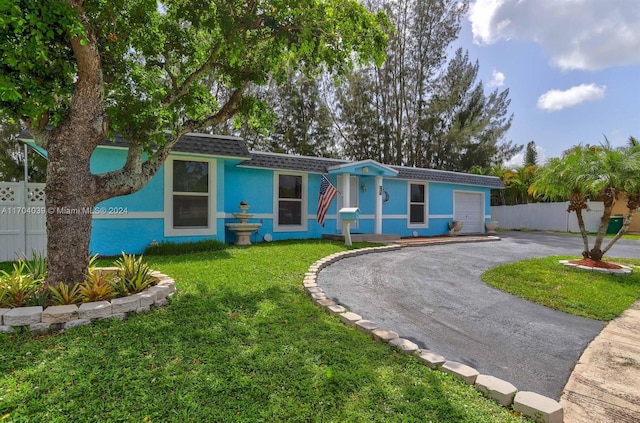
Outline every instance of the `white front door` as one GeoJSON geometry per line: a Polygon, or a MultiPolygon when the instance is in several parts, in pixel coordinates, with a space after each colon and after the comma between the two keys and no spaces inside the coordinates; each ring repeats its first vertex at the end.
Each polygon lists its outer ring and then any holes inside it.
{"type": "Polygon", "coordinates": [[[461,229],[461,233],[479,233],[484,232],[484,202],[482,193],[468,192],[454,192],[454,220],[463,222],[463,228],[461,229]]]}

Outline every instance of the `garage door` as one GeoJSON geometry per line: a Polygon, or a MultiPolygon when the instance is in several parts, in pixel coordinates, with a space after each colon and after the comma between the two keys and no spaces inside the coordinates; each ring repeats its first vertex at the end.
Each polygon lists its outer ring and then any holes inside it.
{"type": "Polygon", "coordinates": [[[454,192],[454,220],[460,221],[464,222],[461,233],[475,233],[484,232],[484,210],[483,197],[482,193],[458,192],[454,192]]]}

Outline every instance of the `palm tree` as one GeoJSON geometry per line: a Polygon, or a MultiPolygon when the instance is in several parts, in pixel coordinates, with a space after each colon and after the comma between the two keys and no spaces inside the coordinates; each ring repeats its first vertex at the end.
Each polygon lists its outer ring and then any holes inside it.
{"type": "Polygon", "coordinates": [[[577,146],[565,152],[562,158],[553,158],[539,172],[528,192],[532,195],[554,200],[569,200],[568,212],[575,211],[583,242],[583,257],[599,261],[603,256],[628,228],[633,211],[629,213],[629,220],[603,250],[602,245],[610,219],[613,205],[619,193],[629,191],[632,206],[636,200],[640,202],[640,147],[613,148],[606,138],[602,146],[577,146]],[[588,208],[586,200],[591,198],[603,200],[604,210],[593,247],[589,249],[589,242],[583,218],[582,211],[588,208]]]}

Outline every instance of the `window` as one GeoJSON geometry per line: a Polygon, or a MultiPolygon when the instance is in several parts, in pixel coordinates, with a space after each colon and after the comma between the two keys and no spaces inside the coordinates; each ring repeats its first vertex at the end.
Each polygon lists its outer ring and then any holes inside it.
{"type": "Polygon", "coordinates": [[[275,174],[276,208],[277,208],[276,223],[274,230],[288,231],[293,230],[306,230],[306,210],[305,201],[306,195],[305,191],[306,179],[306,175],[279,174],[275,174]]]}
{"type": "Polygon", "coordinates": [[[214,162],[193,160],[168,159],[165,166],[165,185],[167,192],[165,196],[165,235],[194,235],[215,234],[214,210],[213,193],[214,181],[213,177],[215,166],[214,162]]]}
{"type": "Polygon", "coordinates": [[[427,216],[427,191],[426,184],[422,183],[410,183],[409,192],[409,226],[425,226],[427,223],[426,214],[427,216]]]}
{"type": "Polygon", "coordinates": [[[198,228],[209,227],[209,211],[208,207],[209,199],[209,171],[207,162],[202,162],[173,160],[173,227],[178,228],[183,227],[198,228]]]}

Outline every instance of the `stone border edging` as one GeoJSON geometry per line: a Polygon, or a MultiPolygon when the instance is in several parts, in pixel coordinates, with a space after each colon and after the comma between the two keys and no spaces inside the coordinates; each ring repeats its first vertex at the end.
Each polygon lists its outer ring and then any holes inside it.
{"type": "Polygon", "coordinates": [[[567,267],[571,267],[583,270],[590,271],[598,273],[613,274],[618,274],[627,275],[632,274],[633,271],[631,267],[623,265],[618,265],[622,268],[618,269],[604,268],[587,266],[571,263],[571,260],[559,260],[559,263],[567,267]]]}
{"type": "Polygon", "coordinates": [[[311,297],[314,304],[323,307],[332,315],[337,315],[344,324],[364,333],[369,333],[377,341],[386,342],[407,354],[414,355],[430,368],[450,374],[461,380],[468,385],[472,385],[480,392],[505,407],[513,407],[513,410],[533,419],[537,422],[552,423],[563,423],[563,406],[553,399],[533,392],[525,391],[518,391],[516,387],[508,382],[492,376],[480,374],[476,369],[458,362],[450,361],[435,352],[428,350],[421,350],[419,346],[409,340],[401,338],[397,333],[389,329],[381,328],[374,322],[362,319],[362,317],[327,297],[317,283],[317,277],[319,272],[326,267],[342,259],[367,254],[394,251],[404,247],[400,245],[387,245],[389,246],[374,247],[335,253],[317,261],[310,266],[304,276],[303,287],[311,297]]]}
{"type": "MultiPolygon", "coordinates": [[[[173,296],[176,291],[174,279],[157,271],[151,271],[150,275],[156,279],[156,284],[142,292],[125,297],[115,298],[110,301],[89,302],[79,305],[70,305],[50,306],[45,309],[41,306],[11,308],[0,308],[0,333],[11,333],[20,327],[28,327],[30,331],[39,332],[45,332],[51,330],[65,330],[73,327],[90,324],[94,321],[107,320],[113,318],[124,320],[128,313],[137,313],[149,311],[151,306],[160,307],[168,304],[167,298],[173,296]]],[[[108,270],[113,268],[96,268],[100,270],[108,270]]]]}

